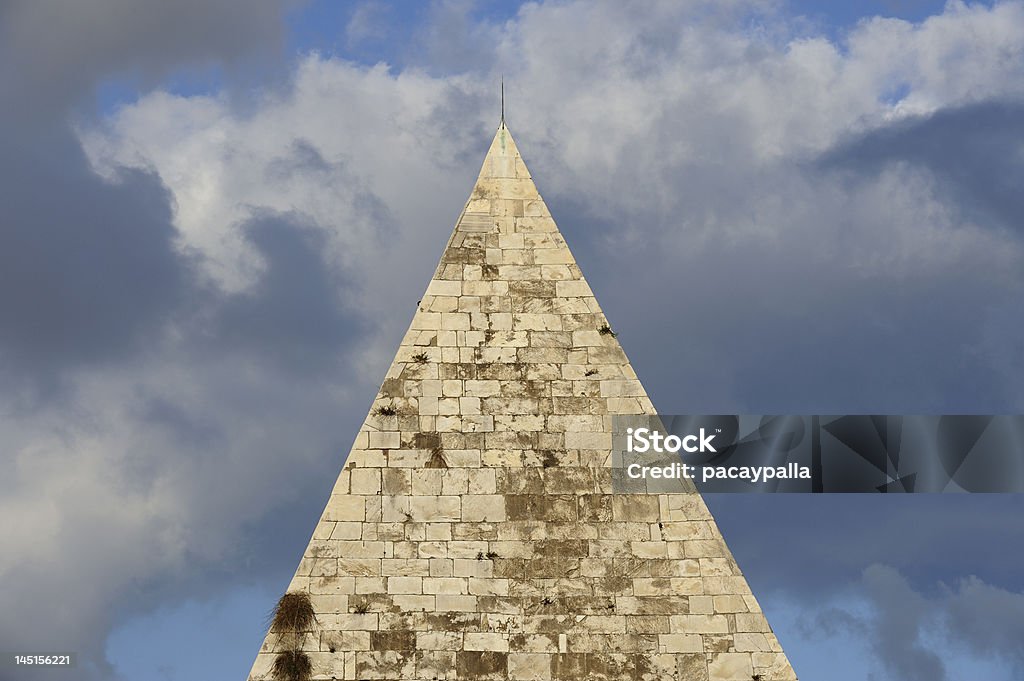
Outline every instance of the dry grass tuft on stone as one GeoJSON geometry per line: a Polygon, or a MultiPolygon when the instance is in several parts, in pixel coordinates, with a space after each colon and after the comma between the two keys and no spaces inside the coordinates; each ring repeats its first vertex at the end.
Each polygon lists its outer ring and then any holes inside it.
{"type": "Polygon", "coordinates": [[[277,681],[309,681],[312,677],[312,662],[307,654],[298,650],[288,650],[278,654],[274,662],[272,669],[273,678],[277,681]]]}
{"type": "Polygon", "coordinates": [[[280,633],[294,633],[311,631],[316,623],[315,615],[310,596],[304,592],[290,592],[283,595],[278,602],[273,614],[271,624],[271,630],[280,633]]]}

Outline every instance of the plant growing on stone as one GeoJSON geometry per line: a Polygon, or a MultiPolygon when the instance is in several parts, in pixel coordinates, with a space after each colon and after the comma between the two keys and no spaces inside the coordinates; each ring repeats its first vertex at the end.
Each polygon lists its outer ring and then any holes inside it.
{"type": "Polygon", "coordinates": [[[271,623],[271,630],[281,634],[290,634],[311,631],[316,623],[315,614],[309,594],[304,592],[290,592],[283,595],[279,600],[274,610],[271,623]]]}
{"type": "Polygon", "coordinates": [[[367,614],[369,611],[369,604],[364,601],[356,604],[353,608],[353,612],[356,614],[367,614]]]}
{"type": "Polygon", "coordinates": [[[278,654],[273,664],[272,671],[273,677],[278,681],[309,681],[312,676],[312,664],[308,655],[300,650],[287,650],[278,654]]]}
{"type": "Polygon", "coordinates": [[[272,615],[270,629],[279,636],[285,649],[277,654],[272,667],[272,676],[278,681],[310,681],[312,674],[312,663],[308,655],[299,648],[303,634],[312,630],[316,625],[316,618],[311,599],[307,592],[288,592],[279,599],[272,615]]]}
{"type": "Polygon", "coordinates": [[[394,416],[398,414],[397,408],[391,404],[386,405],[379,405],[374,409],[373,414],[376,416],[380,416],[385,417],[390,416],[394,416]]]}
{"type": "Polygon", "coordinates": [[[609,325],[605,322],[598,330],[600,335],[608,335],[614,338],[617,336],[617,333],[613,331],[609,325]]]}
{"type": "Polygon", "coordinates": [[[585,372],[585,376],[592,376],[597,374],[599,372],[595,369],[589,369],[585,372]]]}
{"type": "Polygon", "coordinates": [[[412,355],[411,359],[414,363],[419,364],[426,364],[429,360],[428,356],[425,352],[421,352],[416,354],[412,355]]]}

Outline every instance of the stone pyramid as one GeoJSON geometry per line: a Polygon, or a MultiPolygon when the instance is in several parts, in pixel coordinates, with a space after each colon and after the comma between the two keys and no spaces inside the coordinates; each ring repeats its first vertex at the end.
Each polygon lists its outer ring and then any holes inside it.
{"type": "Polygon", "coordinates": [[[647,679],[760,681],[797,678],[699,494],[612,494],[611,481],[612,415],[654,414],[653,407],[534,184],[504,122],[493,139],[477,181],[348,458],[288,590],[309,595],[316,623],[291,635],[271,628],[252,669],[249,680],[273,679],[273,662],[289,649],[311,662],[313,679],[539,679],[647,679]]]}

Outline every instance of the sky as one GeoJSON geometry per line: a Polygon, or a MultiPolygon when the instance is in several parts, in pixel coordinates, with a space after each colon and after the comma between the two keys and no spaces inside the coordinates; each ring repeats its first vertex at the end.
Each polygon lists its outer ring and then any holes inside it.
{"type": "MultiPolygon", "coordinates": [[[[498,119],[500,78],[505,79],[507,121],[546,201],[654,403],[664,413],[1022,413],[1024,401],[1024,2],[701,0],[686,2],[305,2],[282,0],[5,0],[0,12],[0,519],[0,649],[75,651],[80,680],[166,681],[244,678],[263,638],[267,613],[290,579],[345,456],[472,186],[498,119]]],[[[1024,678],[1024,500],[1019,496],[728,496],[707,499],[731,548],[803,681],[1008,681],[1024,678]]]]}

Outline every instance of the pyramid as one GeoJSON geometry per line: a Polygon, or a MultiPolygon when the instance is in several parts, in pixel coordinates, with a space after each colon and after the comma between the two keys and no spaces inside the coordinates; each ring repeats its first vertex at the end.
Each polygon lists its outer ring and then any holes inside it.
{"type": "Polygon", "coordinates": [[[503,122],[495,135],[475,185],[288,588],[290,594],[307,594],[316,622],[286,630],[272,626],[252,668],[249,681],[273,679],[275,661],[300,658],[311,665],[313,679],[466,679],[751,681],[797,678],[699,494],[616,494],[611,487],[612,416],[656,413],[550,214],[503,122]]]}

